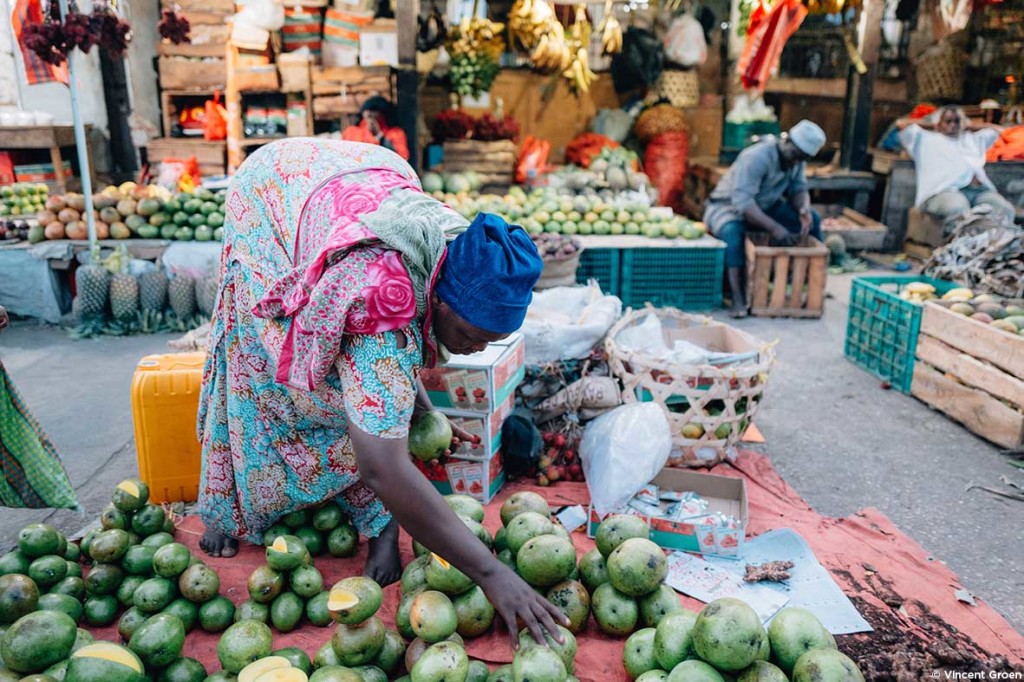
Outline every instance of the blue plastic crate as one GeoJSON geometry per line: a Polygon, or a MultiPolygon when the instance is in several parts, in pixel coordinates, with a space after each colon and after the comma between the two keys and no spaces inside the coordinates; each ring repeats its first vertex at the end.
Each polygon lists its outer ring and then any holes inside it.
{"type": "Polygon", "coordinates": [[[597,280],[603,294],[621,296],[621,249],[613,248],[587,248],[582,252],[577,272],[577,283],[585,284],[592,279],[597,280]]]}
{"type": "Polygon", "coordinates": [[[624,249],[622,256],[622,292],[620,296],[625,306],[639,308],[649,302],[658,307],[672,307],[692,311],[717,309],[722,306],[722,289],[724,266],[724,247],[673,247],[669,248],[638,248],[624,249]]]}
{"type": "Polygon", "coordinates": [[[907,285],[917,282],[928,283],[935,287],[938,296],[958,286],[953,283],[921,276],[866,276],[855,278],[852,283],[844,348],[844,354],[850,361],[890,384],[893,388],[906,394],[910,393],[921,314],[921,305],[900,298],[899,294],[907,285]]]}

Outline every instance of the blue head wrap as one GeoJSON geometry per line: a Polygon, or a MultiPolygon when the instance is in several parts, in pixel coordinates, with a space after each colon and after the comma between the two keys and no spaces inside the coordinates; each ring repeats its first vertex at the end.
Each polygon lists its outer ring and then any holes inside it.
{"type": "Polygon", "coordinates": [[[466,231],[459,235],[448,247],[444,268],[435,289],[437,295],[465,320],[476,327],[493,333],[502,334],[514,332],[521,326],[532,298],[532,290],[541,274],[543,263],[535,245],[522,227],[510,225],[497,215],[480,213],[466,231]]]}

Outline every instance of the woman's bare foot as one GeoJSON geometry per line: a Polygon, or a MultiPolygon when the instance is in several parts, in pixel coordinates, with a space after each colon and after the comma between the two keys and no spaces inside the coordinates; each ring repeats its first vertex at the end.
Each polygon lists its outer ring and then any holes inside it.
{"type": "Polygon", "coordinates": [[[378,537],[369,539],[369,548],[367,560],[364,569],[364,575],[374,580],[383,587],[395,582],[400,579],[402,570],[399,552],[399,524],[394,518],[378,537]]]}
{"type": "Polygon", "coordinates": [[[235,556],[238,550],[238,540],[211,529],[207,529],[204,533],[200,541],[200,548],[210,556],[229,558],[235,556]]]}

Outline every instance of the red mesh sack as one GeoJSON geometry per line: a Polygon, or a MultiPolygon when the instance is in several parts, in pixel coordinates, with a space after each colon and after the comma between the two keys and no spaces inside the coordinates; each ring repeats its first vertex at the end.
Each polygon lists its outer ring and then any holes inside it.
{"type": "Polygon", "coordinates": [[[687,167],[689,134],[684,131],[661,133],[652,138],[646,148],[644,158],[644,170],[658,191],[658,205],[671,207],[677,213],[683,213],[684,178],[687,167]]]}

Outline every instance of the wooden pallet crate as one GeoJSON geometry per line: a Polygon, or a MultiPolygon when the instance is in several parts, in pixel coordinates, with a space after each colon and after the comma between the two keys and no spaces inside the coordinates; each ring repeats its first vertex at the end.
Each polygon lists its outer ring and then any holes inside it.
{"type": "Polygon", "coordinates": [[[226,143],[222,141],[207,141],[201,138],[157,138],[149,141],[147,145],[147,155],[150,163],[159,163],[166,158],[186,159],[195,155],[203,177],[224,175],[226,171],[226,143]]]}
{"type": "Polygon", "coordinates": [[[512,140],[488,141],[464,140],[455,140],[443,142],[443,170],[447,172],[458,172],[475,171],[480,177],[483,185],[512,185],[517,151],[517,145],[512,140]]]}
{"type": "Polygon", "coordinates": [[[1005,448],[1018,449],[1024,446],[1024,337],[1003,331],[949,310],[935,303],[928,303],[923,307],[920,332],[915,354],[916,360],[911,388],[911,394],[960,423],[977,435],[1005,448]]]}
{"type": "Polygon", "coordinates": [[[854,251],[881,251],[884,247],[887,231],[885,225],[858,212],[851,208],[838,204],[814,205],[823,219],[822,230],[825,235],[835,234],[841,236],[848,249],[854,251]]]}
{"type": "Polygon", "coordinates": [[[908,211],[907,227],[904,245],[904,250],[907,254],[916,258],[926,259],[930,257],[934,249],[943,245],[946,241],[943,222],[915,207],[911,207],[908,211]]]}
{"type": "Polygon", "coordinates": [[[178,45],[166,40],[162,41],[158,44],[158,54],[162,56],[207,57],[223,57],[225,53],[230,31],[229,26],[225,23],[218,24],[216,23],[191,25],[190,34],[190,42],[178,45]]]}
{"type": "Polygon", "coordinates": [[[357,113],[365,100],[375,95],[380,95],[394,102],[394,87],[390,67],[317,67],[311,71],[311,86],[313,98],[313,111],[315,116],[322,119],[338,117],[357,113]]]}
{"type": "Polygon", "coordinates": [[[227,74],[226,63],[224,59],[191,59],[175,56],[163,56],[158,59],[158,67],[161,88],[175,90],[200,90],[223,89],[227,81],[227,74]]]}
{"type": "Polygon", "coordinates": [[[789,247],[768,245],[769,236],[762,233],[752,233],[747,236],[746,242],[748,305],[754,316],[817,318],[823,314],[829,251],[820,241],[811,236],[805,237],[799,245],[789,247]]]}

